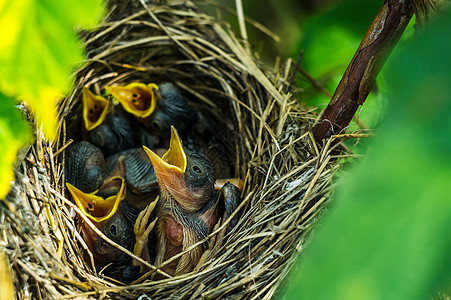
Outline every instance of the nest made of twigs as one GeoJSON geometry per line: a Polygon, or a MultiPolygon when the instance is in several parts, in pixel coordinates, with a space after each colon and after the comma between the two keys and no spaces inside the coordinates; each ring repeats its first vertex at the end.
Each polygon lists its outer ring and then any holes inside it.
{"type": "MultiPolygon", "coordinates": [[[[76,73],[73,92],[60,103],[60,139],[50,146],[37,128],[35,143],[23,151],[16,167],[16,179],[6,201],[1,202],[0,221],[2,228],[0,247],[9,257],[18,298],[40,298],[113,297],[135,298],[144,294],[153,299],[182,298],[191,299],[244,298],[251,299],[271,297],[293,264],[297,255],[303,248],[305,235],[309,232],[316,217],[326,201],[332,177],[338,165],[330,162],[329,148],[318,149],[309,130],[317,115],[302,107],[289,92],[289,82],[292,74],[290,65],[271,72],[253,58],[244,42],[236,38],[228,26],[199,11],[193,3],[185,1],[171,1],[159,4],[146,4],[142,1],[127,1],[126,4],[110,2],[109,13],[98,27],[85,33],[85,45],[88,59],[76,73]],[[157,281],[139,281],[131,285],[123,285],[108,279],[93,270],[92,265],[81,258],[81,252],[86,246],[76,229],[74,218],[76,207],[66,197],[64,174],[64,148],[73,140],[80,138],[70,126],[80,126],[77,114],[81,101],[81,88],[87,84],[99,90],[110,84],[128,81],[155,82],[172,81],[188,97],[190,104],[201,111],[203,115],[221,125],[223,141],[232,155],[233,176],[243,179],[242,201],[237,212],[241,217],[237,226],[209,252],[207,260],[191,273],[157,281]]],[[[217,236],[216,230],[202,242],[206,244],[217,236]]]]}

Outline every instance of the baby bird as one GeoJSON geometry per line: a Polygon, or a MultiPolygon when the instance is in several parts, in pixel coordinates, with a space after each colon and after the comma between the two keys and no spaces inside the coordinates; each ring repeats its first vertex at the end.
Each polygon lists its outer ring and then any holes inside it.
{"type": "Polygon", "coordinates": [[[125,86],[110,86],[106,87],[106,91],[112,94],[122,105],[126,111],[134,115],[139,118],[145,118],[149,116],[154,111],[156,104],[156,91],[158,90],[158,86],[152,83],[148,84],[138,83],[131,83],[125,86]]]}
{"type": "Polygon", "coordinates": [[[83,116],[86,132],[86,139],[93,144],[102,150],[106,157],[118,152],[135,147],[145,145],[153,147],[149,134],[147,134],[140,124],[133,119],[121,106],[115,105],[109,100],[99,95],[94,95],[87,87],[83,87],[83,116]]]}
{"type": "MultiPolygon", "coordinates": [[[[215,178],[209,162],[205,157],[189,151],[185,151],[175,128],[171,127],[170,149],[161,158],[150,149],[144,148],[153,165],[160,189],[159,201],[157,209],[158,220],[156,225],[158,238],[157,253],[155,264],[158,267],[166,260],[190,247],[207,236],[213,229],[222,213],[228,218],[237,207],[240,200],[239,189],[230,184],[225,184],[220,191],[215,191],[215,178]]],[[[179,259],[161,268],[170,275],[178,275],[187,273],[193,270],[202,255],[203,247],[201,245],[181,256],[179,259]]],[[[236,218],[229,223],[230,229],[234,226],[237,220],[236,218]]]]}
{"type": "MultiPolygon", "coordinates": [[[[155,257],[155,240],[149,239],[154,244],[148,245],[140,240],[136,240],[134,226],[141,209],[154,200],[159,191],[157,182],[149,158],[142,148],[128,150],[110,158],[105,162],[103,155],[99,148],[86,141],[82,141],[69,146],[67,153],[66,169],[67,187],[74,201],[80,209],[94,224],[104,234],[113,241],[132,252],[138,243],[136,251],[138,256],[142,255],[145,260],[155,257]],[[136,200],[132,197],[133,202],[125,199],[127,194],[135,195],[139,203],[145,203],[138,208],[130,203],[136,204],[136,200]],[[126,188],[127,181],[123,178],[127,178],[132,190],[129,194],[126,188]],[[139,161],[144,161],[140,166],[139,161]],[[141,172],[145,176],[139,176],[141,172]]],[[[133,266],[131,257],[103,240],[89,225],[79,218],[80,232],[93,256],[97,270],[108,266],[103,273],[123,282],[130,282],[138,277],[140,269],[133,266]]],[[[146,221],[140,221],[140,235],[146,233],[146,241],[153,226],[147,226],[147,220],[156,218],[148,214],[146,221]]],[[[85,258],[89,261],[89,257],[85,258]]]]}
{"type": "Polygon", "coordinates": [[[66,181],[70,183],[70,184],[87,193],[95,192],[102,184],[104,179],[104,174],[106,166],[104,156],[100,149],[87,141],[82,141],[77,143],[76,143],[69,146],[66,151],[66,164],[65,171],[66,181]]]}
{"type": "MultiPolygon", "coordinates": [[[[120,188],[115,195],[105,198],[97,195],[84,193],[69,183],[66,184],[75,202],[83,214],[89,218],[92,222],[106,237],[128,250],[133,251],[138,256],[143,256],[144,259],[149,260],[149,252],[148,247],[142,240],[135,238],[135,222],[142,228],[141,235],[146,234],[146,239],[156,222],[147,225],[147,220],[155,204],[150,209],[146,209],[141,213],[126,201],[124,201],[125,195],[125,181],[118,177],[110,180],[120,182],[120,188]],[[145,213],[147,217],[143,222],[142,213],[145,213]],[[138,217],[140,222],[136,222],[138,217]],[[143,249],[146,250],[143,255],[143,249]]],[[[103,273],[108,276],[125,283],[129,283],[138,278],[141,269],[132,264],[132,258],[126,253],[107,242],[97,234],[90,225],[81,218],[79,220],[80,232],[94,259],[96,270],[103,269],[103,273]]],[[[89,261],[87,254],[84,260],[89,261]]]]}
{"type": "MultiPolygon", "coordinates": [[[[68,183],[66,185],[74,201],[81,211],[85,215],[92,221],[94,225],[98,228],[109,238],[120,245],[130,249],[132,245],[130,242],[133,232],[132,228],[122,211],[122,209],[118,210],[121,203],[125,196],[125,185],[124,180],[120,180],[121,184],[121,188],[116,195],[109,197],[105,199],[92,193],[85,193],[68,183]]],[[[107,243],[81,218],[79,220],[80,231],[82,236],[93,256],[97,271],[110,263],[120,263],[125,260],[124,253],[116,248],[107,243]]]]}
{"type": "Polygon", "coordinates": [[[136,118],[146,129],[151,135],[154,147],[159,147],[168,148],[171,131],[169,126],[174,125],[183,139],[187,136],[193,126],[197,124],[198,120],[198,112],[188,104],[186,100],[181,94],[179,90],[174,84],[168,82],[158,85],[154,84],[132,83],[126,86],[110,86],[105,89],[110,93],[123,105],[124,109],[133,114],[136,118]]]}
{"type": "Polygon", "coordinates": [[[232,175],[230,161],[227,153],[224,149],[224,144],[221,143],[220,130],[206,120],[199,111],[190,106],[185,98],[174,84],[169,82],[166,82],[159,85],[151,84],[146,85],[142,83],[133,83],[126,86],[111,86],[106,88],[124,107],[127,111],[134,115],[147,131],[150,135],[151,145],[168,149],[171,132],[171,125],[176,128],[184,144],[185,148],[193,152],[202,154],[207,157],[212,165],[215,175],[219,178],[228,178],[232,175]]]}

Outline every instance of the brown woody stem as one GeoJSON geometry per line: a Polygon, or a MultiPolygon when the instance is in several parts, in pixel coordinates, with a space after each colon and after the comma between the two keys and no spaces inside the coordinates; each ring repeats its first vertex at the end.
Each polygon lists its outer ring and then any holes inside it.
{"type": "Polygon", "coordinates": [[[394,47],[399,40],[410,20],[414,10],[410,0],[386,0],[367,31],[352,60],[345,72],[328,106],[325,110],[318,124],[314,129],[314,135],[317,142],[319,143],[333,135],[343,133],[345,129],[349,124],[359,106],[363,104],[374,85],[377,75],[394,47]]]}

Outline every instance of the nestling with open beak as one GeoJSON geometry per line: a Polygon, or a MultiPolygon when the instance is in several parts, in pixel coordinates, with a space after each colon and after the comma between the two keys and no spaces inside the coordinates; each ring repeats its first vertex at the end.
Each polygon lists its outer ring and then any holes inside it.
{"type": "MultiPolygon", "coordinates": [[[[109,238],[120,245],[130,250],[133,245],[133,224],[123,213],[123,205],[122,201],[125,196],[125,185],[124,180],[118,180],[121,184],[121,188],[116,195],[104,199],[104,198],[93,194],[85,193],[68,183],[66,185],[73,199],[82,212],[89,218],[98,229],[109,238]]],[[[79,230],[94,259],[96,269],[99,270],[110,264],[116,267],[106,270],[105,274],[119,280],[121,279],[124,266],[131,263],[131,258],[123,252],[106,242],[80,217],[79,220],[79,230]],[[119,267],[122,271],[116,272],[119,267]]],[[[90,262],[86,254],[85,261],[90,262]]]]}
{"type": "MultiPolygon", "coordinates": [[[[95,226],[109,238],[123,247],[148,261],[152,261],[156,254],[156,236],[152,229],[155,223],[155,213],[151,213],[156,203],[155,199],[159,192],[158,184],[149,158],[142,148],[130,149],[109,157],[105,162],[102,152],[97,147],[86,141],[70,145],[67,151],[66,172],[68,180],[67,186],[75,202],[83,213],[92,220],[95,226]],[[150,225],[147,224],[150,219],[150,225]]],[[[102,273],[123,282],[129,282],[137,278],[141,269],[134,266],[130,257],[105,241],[86,223],[80,218],[80,231],[94,258],[97,270],[109,265],[102,273]]],[[[163,149],[155,149],[159,153],[165,153],[163,149]]],[[[135,261],[135,266],[140,266],[135,261]]]]}
{"type": "Polygon", "coordinates": [[[139,123],[130,116],[121,106],[112,104],[114,103],[100,95],[94,95],[87,87],[83,87],[83,116],[86,132],[86,139],[97,147],[99,147],[106,157],[118,152],[135,147],[146,145],[153,148],[150,136],[139,123]]]}
{"type": "Polygon", "coordinates": [[[133,114],[140,123],[145,127],[152,137],[153,146],[168,148],[171,132],[170,127],[172,125],[177,129],[183,140],[192,128],[198,121],[198,112],[188,104],[186,100],[181,94],[179,90],[174,84],[168,82],[158,85],[154,84],[132,83],[126,86],[110,86],[105,89],[110,93],[123,105],[124,109],[133,114]]]}
{"type": "Polygon", "coordinates": [[[110,86],[105,89],[120,102],[127,111],[134,115],[139,122],[146,128],[150,135],[153,146],[168,148],[171,134],[171,125],[177,129],[179,135],[184,143],[184,147],[195,153],[200,153],[207,157],[212,165],[215,174],[220,178],[229,178],[231,174],[230,160],[227,154],[224,150],[224,145],[220,143],[221,138],[218,134],[219,130],[205,119],[200,112],[190,106],[185,98],[174,84],[167,82],[159,85],[138,83],[132,83],[126,86],[110,86]]]}
{"type": "MultiPolygon", "coordinates": [[[[84,215],[88,217],[97,228],[109,239],[146,260],[150,260],[147,242],[147,237],[154,226],[156,220],[147,226],[147,222],[156,202],[154,202],[141,212],[124,201],[125,193],[125,182],[122,178],[116,177],[108,180],[120,182],[120,188],[115,195],[106,198],[93,194],[84,193],[69,183],[66,183],[67,187],[71,194],[73,199],[84,215]],[[135,228],[135,222],[142,232],[137,232],[135,228]],[[141,233],[137,239],[135,233],[141,233]],[[145,240],[139,238],[145,235],[145,240]]],[[[138,278],[141,269],[132,264],[132,259],[129,255],[107,242],[96,233],[90,225],[81,218],[79,218],[79,225],[81,234],[94,258],[95,266],[98,271],[103,268],[103,274],[125,283],[128,283],[138,278]]],[[[86,253],[85,261],[89,262],[89,257],[86,253]]]]}
{"type": "MultiPolygon", "coordinates": [[[[156,237],[154,232],[150,233],[146,228],[148,220],[155,220],[155,213],[138,216],[143,209],[150,209],[149,205],[154,202],[159,193],[158,183],[149,158],[143,148],[135,148],[124,151],[110,157],[105,161],[102,153],[99,148],[86,141],[82,141],[72,145],[67,149],[66,174],[68,188],[79,207],[84,212],[97,224],[96,226],[107,234],[109,232],[102,230],[107,219],[114,217],[114,223],[133,225],[136,219],[146,217],[145,221],[141,221],[136,233],[140,236],[136,241],[141,245],[143,257],[149,262],[151,257],[155,257],[155,241],[156,237]],[[120,201],[122,200],[121,209],[115,214],[120,201]],[[127,216],[127,222],[121,220],[127,216]],[[145,243],[140,239],[149,241],[145,243]]],[[[86,240],[94,240],[102,245],[106,243],[89,227],[81,227],[86,240]]],[[[104,250],[96,260],[102,264],[104,250]]],[[[117,225],[117,232],[130,232],[130,230],[123,230],[117,225]]],[[[156,149],[157,153],[163,154],[165,149],[156,149]]],[[[100,252],[91,247],[93,253],[100,252]]],[[[126,238],[128,242],[130,238],[130,234],[126,238]]]]}
{"type": "MultiPolygon", "coordinates": [[[[86,193],[91,193],[97,190],[99,195],[105,198],[115,195],[120,190],[121,182],[113,179],[118,178],[124,178],[127,188],[126,197],[128,202],[141,211],[159,195],[159,189],[157,179],[150,160],[143,148],[135,148],[123,151],[109,157],[105,160],[102,152],[97,147],[86,141],[82,141],[77,143],[70,145],[66,151],[66,166],[65,171],[66,177],[66,181],[86,193]]],[[[165,153],[166,149],[154,149],[154,151],[161,155],[165,153]]]]}
{"type": "MultiPolygon", "coordinates": [[[[210,233],[221,216],[229,217],[237,207],[240,200],[239,189],[228,183],[224,185],[220,191],[215,191],[215,178],[208,160],[203,156],[184,150],[181,140],[174,127],[171,127],[170,149],[161,158],[150,149],[144,148],[149,156],[154,168],[160,189],[160,198],[157,209],[157,233],[158,237],[157,254],[155,265],[159,266],[166,260],[183,251],[204,238],[210,233]]],[[[188,273],[195,267],[203,252],[202,244],[168,265],[164,266],[162,270],[171,275],[178,275],[188,273]]],[[[231,229],[237,221],[236,217],[228,223],[231,229]]]]}

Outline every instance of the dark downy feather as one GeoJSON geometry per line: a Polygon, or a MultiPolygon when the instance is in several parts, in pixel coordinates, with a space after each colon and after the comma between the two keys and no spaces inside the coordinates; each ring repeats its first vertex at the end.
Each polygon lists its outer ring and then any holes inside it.
{"type": "Polygon", "coordinates": [[[105,161],[102,153],[99,148],[86,141],[82,141],[69,146],[66,153],[66,166],[65,171],[66,181],[70,183],[87,194],[94,191],[100,187],[104,179],[105,161]]]}

